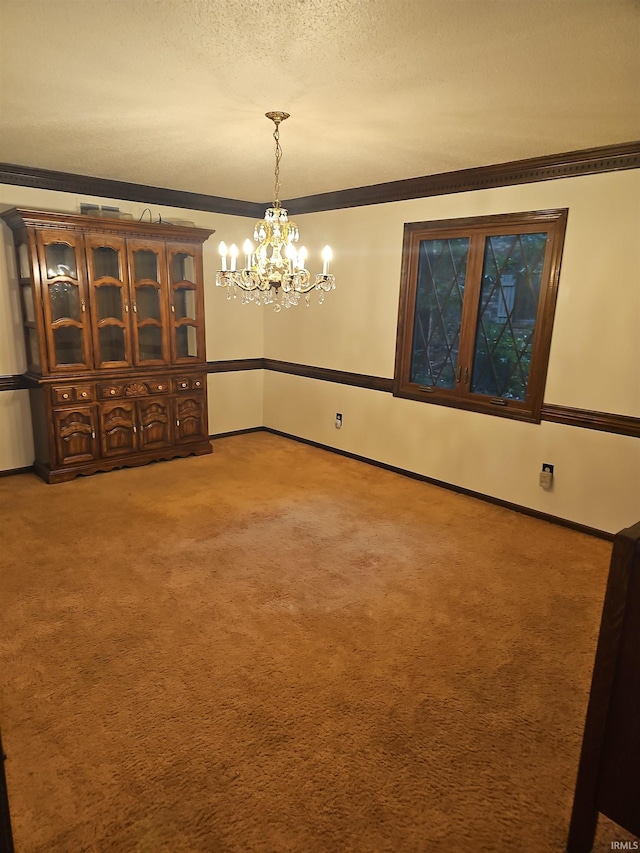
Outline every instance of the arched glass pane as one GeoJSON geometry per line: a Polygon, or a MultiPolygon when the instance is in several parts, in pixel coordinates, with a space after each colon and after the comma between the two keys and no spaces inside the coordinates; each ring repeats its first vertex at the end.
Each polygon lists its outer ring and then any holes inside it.
{"type": "Polygon", "coordinates": [[[53,278],[57,276],[67,276],[71,278],[77,279],[77,270],[75,252],[71,246],[61,243],[53,243],[45,246],[45,251],[47,274],[48,278],[53,278]]]}
{"type": "Polygon", "coordinates": [[[195,358],[198,356],[197,343],[197,332],[195,326],[188,325],[184,325],[176,328],[176,341],[177,357],[181,359],[188,358],[195,358]]]}
{"type": "Polygon", "coordinates": [[[138,322],[149,319],[161,320],[160,305],[160,294],[158,288],[148,285],[144,286],[138,286],[136,289],[136,301],[138,322]]]}
{"type": "Polygon", "coordinates": [[[92,249],[94,274],[95,278],[109,277],[121,280],[119,256],[118,251],[110,247],[95,247],[92,249]]]}
{"type": "Polygon", "coordinates": [[[119,320],[123,320],[122,290],[120,286],[114,285],[103,285],[96,288],[95,292],[96,296],[98,320],[99,321],[109,318],[114,318],[119,320]]]}
{"type": "Polygon", "coordinates": [[[155,252],[148,250],[139,250],[134,252],[134,275],[135,281],[140,281],[146,279],[154,281],[159,281],[158,270],[158,257],[155,252]]]}
{"type": "Polygon", "coordinates": [[[187,318],[197,320],[196,307],[196,293],[193,289],[181,288],[177,288],[174,292],[174,299],[175,315],[176,319],[182,319],[187,318]]]}
{"type": "Polygon", "coordinates": [[[99,329],[100,350],[102,362],[116,362],[125,361],[125,350],[124,329],[119,326],[113,326],[109,325],[99,329]]]}
{"type": "Polygon", "coordinates": [[[195,265],[193,255],[185,253],[176,253],[172,259],[172,283],[177,283],[185,281],[195,282],[195,265]]]}
{"type": "Polygon", "coordinates": [[[139,328],[138,334],[139,352],[139,357],[140,361],[162,360],[163,356],[162,347],[162,329],[156,326],[145,326],[139,328]]]}
{"type": "Polygon", "coordinates": [[[80,306],[79,289],[77,285],[62,281],[49,286],[49,297],[52,321],[63,319],[67,319],[80,320],[80,306]]]}
{"type": "Polygon", "coordinates": [[[56,364],[80,364],[84,363],[84,354],[81,329],[77,327],[61,327],[53,331],[56,364]]]}

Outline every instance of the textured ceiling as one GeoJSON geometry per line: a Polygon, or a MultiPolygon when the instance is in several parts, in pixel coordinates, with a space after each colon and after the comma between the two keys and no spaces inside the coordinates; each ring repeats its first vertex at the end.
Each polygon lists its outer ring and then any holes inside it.
{"type": "Polygon", "coordinates": [[[1,50],[0,105],[0,161],[255,201],[270,200],[273,187],[272,125],[263,117],[266,110],[286,110],[293,115],[282,127],[282,197],[293,197],[640,139],[640,2],[636,0],[278,0],[0,0],[1,50]]]}

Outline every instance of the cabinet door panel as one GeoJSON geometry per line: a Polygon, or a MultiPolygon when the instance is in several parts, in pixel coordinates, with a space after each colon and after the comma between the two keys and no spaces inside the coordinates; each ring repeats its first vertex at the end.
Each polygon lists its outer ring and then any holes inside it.
{"type": "Polygon", "coordinates": [[[170,351],[168,329],[168,300],[165,246],[162,240],[139,240],[127,240],[128,265],[132,303],[132,316],[134,363],[140,365],[167,364],[170,360],[170,351]]]}
{"type": "Polygon", "coordinates": [[[96,412],[94,407],[87,406],[53,410],[53,423],[57,460],[59,465],[65,465],[91,461],[98,457],[98,446],[95,427],[96,423],[96,412]]]}
{"type": "Polygon", "coordinates": [[[130,366],[132,362],[131,339],[129,312],[130,307],[125,242],[123,238],[109,235],[89,234],[85,238],[89,284],[91,299],[91,318],[95,360],[95,366],[101,368],[130,366]]]}
{"type": "Polygon", "coordinates": [[[139,447],[141,451],[167,447],[172,444],[171,412],[169,399],[165,397],[155,397],[137,401],[139,430],[139,447]]]}
{"type": "Polygon", "coordinates": [[[207,416],[205,395],[200,392],[181,395],[175,398],[175,427],[176,443],[189,443],[202,440],[207,438],[207,416]]]}
{"type": "Polygon", "coordinates": [[[49,366],[50,371],[78,370],[89,369],[92,365],[90,335],[82,235],[70,231],[44,230],[37,233],[38,254],[49,366]]]}
{"type": "Polygon", "coordinates": [[[173,362],[184,364],[205,361],[204,312],[202,257],[202,246],[193,244],[169,242],[167,246],[167,265],[169,280],[169,292],[171,304],[171,353],[173,362]]]}
{"type": "Polygon", "coordinates": [[[134,402],[130,400],[120,400],[116,402],[103,403],[100,407],[102,456],[107,457],[122,456],[135,452],[137,448],[137,432],[135,406],[134,402]]]}

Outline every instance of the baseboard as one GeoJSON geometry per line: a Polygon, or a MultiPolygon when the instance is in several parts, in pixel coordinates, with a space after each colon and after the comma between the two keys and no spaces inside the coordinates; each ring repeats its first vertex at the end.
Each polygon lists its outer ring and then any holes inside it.
{"type": "Polygon", "coordinates": [[[357,454],[268,427],[263,427],[264,431],[328,451],[405,476],[474,498],[541,520],[548,522],[591,536],[609,541],[613,541],[615,534],[565,519],[466,488],[455,485],[421,474],[357,454]]]}
{"type": "Polygon", "coordinates": [[[255,427],[247,428],[219,433],[209,435],[209,439],[212,440],[233,436],[263,431],[266,431],[266,428],[262,426],[257,426],[255,427]]]}
{"type": "Polygon", "coordinates": [[[31,466],[27,466],[4,470],[0,471],[0,477],[3,477],[32,472],[33,474],[34,470],[33,465],[29,465],[31,466]]]}

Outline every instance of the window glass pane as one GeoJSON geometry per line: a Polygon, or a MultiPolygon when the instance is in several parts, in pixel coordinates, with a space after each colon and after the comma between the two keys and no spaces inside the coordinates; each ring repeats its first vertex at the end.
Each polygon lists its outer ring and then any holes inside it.
{"type": "Polygon", "coordinates": [[[48,277],[51,278],[58,276],[66,276],[77,279],[77,270],[74,250],[70,245],[59,243],[53,243],[45,247],[46,264],[48,277]]]}
{"type": "Polygon", "coordinates": [[[174,292],[174,299],[175,315],[176,319],[182,319],[187,318],[196,320],[196,295],[195,290],[183,288],[177,288],[174,292]]]}
{"type": "Polygon", "coordinates": [[[197,349],[197,341],[196,326],[184,325],[176,328],[176,339],[177,357],[181,359],[186,358],[196,358],[198,354],[197,349]]]}
{"type": "Polygon", "coordinates": [[[111,247],[96,247],[92,249],[93,255],[93,259],[94,275],[96,279],[104,277],[111,277],[119,280],[121,278],[120,273],[119,252],[111,247]]]}
{"type": "Polygon", "coordinates": [[[144,286],[140,286],[136,288],[136,302],[138,322],[149,319],[161,320],[160,307],[160,296],[158,288],[148,285],[144,286]]]}
{"type": "Polygon", "coordinates": [[[123,327],[110,325],[99,329],[99,334],[101,358],[103,362],[121,361],[125,361],[125,350],[124,331],[123,327]]]}
{"type": "Polygon", "coordinates": [[[421,385],[454,388],[458,351],[464,289],[469,243],[468,237],[449,239],[427,240],[420,242],[417,290],[410,381],[421,385]]]}
{"type": "Polygon", "coordinates": [[[155,252],[148,250],[140,250],[134,252],[134,276],[136,281],[140,281],[144,279],[148,279],[154,281],[158,281],[158,257],[155,252]]]}
{"type": "Polygon", "coordinates": [[[63,319],[69,319],[80,320],[80,303],[78,286],[69,282],[62,281],[49,286],[49,296],[52,321],[63,319]]]}
{"type": "Polygon", "coordinates": [[[139,353],[139,357],[140,361],[162,360],[163,356],[162,347],[162,329],[156,326],[144,326],[138,329],[139,353]]]}
{"type": "Polygon", "coordinates": [[[56,364],[79,364],[84,363],[84,354],[81,329],[77,327],[61,327],[53,331],[56,364]]]}
{"type": "Polygon", "coordinates": [[[122,290],[120,286],[114,285],[101,285],[95,289],[97,305],[98,322],[107,318],[123,319],[122,294],[122,290]]]}
{"type": "Polygon", "coordinates": [[[486,237],[478,320],[476,332],[471,392],[516,400],[525,400],[527,388],[547,235],[546,233],[486,237]]]}
{"type": "Polygon", "coordinates": [[[192,255],[184,253],[178,253],[173,256],[172,263],[172,283],[178,283],[185,280],[191,282],[195,282],[195,271],[194,258],[192,255]]]}

